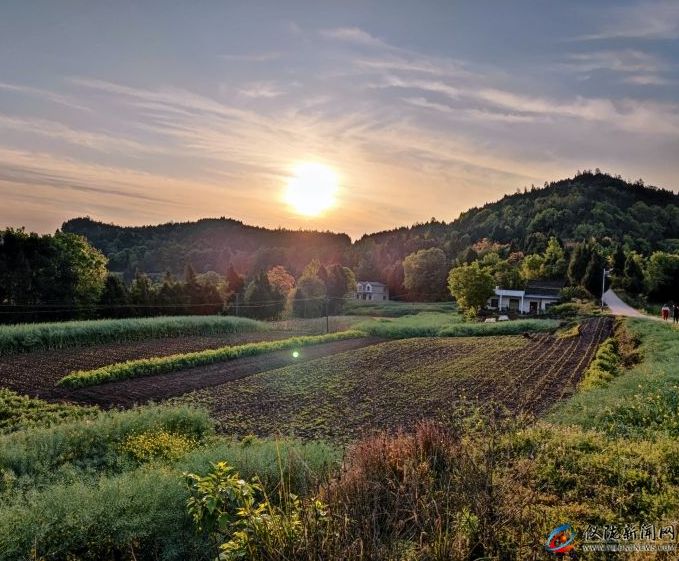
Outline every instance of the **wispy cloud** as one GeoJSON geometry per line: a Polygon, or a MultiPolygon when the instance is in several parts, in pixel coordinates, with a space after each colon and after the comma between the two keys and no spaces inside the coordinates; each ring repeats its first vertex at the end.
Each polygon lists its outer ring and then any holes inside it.
{"type": "Polygon", "coordinates": [[[221,59],[229,61],[248,62],[267,62],[276,60],[282,58],[282,52],[270,51],[268,52],[238,53],[223,54],[219,55],[221,59]]]}
{"type": "Polygon", "coordinates": [[[325,29],[320,31],[320,35],[326,38],[360,45],[385,47],[389,46],[385,42],[366,31],[357,27],[340,27],[342,28],[325,29]]]}
{"type": "Polygon", "coordinates": [[[49,102],[81,111],[92,111],[92,109],[83,103],[72,98],[49,90],[33,87],[21,84],[17,84],[0,82],[0,90],[6,91],[28,96],[40,98],[49,102]]]}
{"type": "Polygon", "coordinates": [[[276,83],[268,81],[270,82],[254,82],[246,84],[243,88],[238,89],[239,94],[251,98],[274,98],[285,94],[286,90],[276,83]]]}
{"type": "Polygon", "coordinates": [[[631,39],[662,40],[679,39],[679,3],[675,0],[657,0],[640,2],[632,5],[615,7],[605,13],[607,19],[600,26],[599,31],[578,37],[582,40],[631,39]]]}

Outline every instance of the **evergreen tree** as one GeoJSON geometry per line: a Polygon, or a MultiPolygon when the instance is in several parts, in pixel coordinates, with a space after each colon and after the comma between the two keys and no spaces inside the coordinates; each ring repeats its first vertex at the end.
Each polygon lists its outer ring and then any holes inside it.
{"type": "Polygon", "coordinates": [[[641,294],[644,290],[644,282],[643,261],[641,256],[633,252],[628,254],[623,270],[622,286],[625,291],[632,295],[636,295],[641,294]]]}
{"type": "Polygon", "coordinates": [[[106,279],[102,293],[99,301],[101,317],[110,318],[122,318],[128,316],[130,312],[128,305],[129,301],[129,296],[127,288],[121,278],[117,275],[109,274],[106,279]]]}
{"type": "Polygon", "coordinates": [[[586,270],[592,256],[592,250],[590,244],[586,242],[580,242],[574,247],[568,267],[568,278],[571,285],[576,286],[582,284],[583,278],[585,276],[586,270]]]}

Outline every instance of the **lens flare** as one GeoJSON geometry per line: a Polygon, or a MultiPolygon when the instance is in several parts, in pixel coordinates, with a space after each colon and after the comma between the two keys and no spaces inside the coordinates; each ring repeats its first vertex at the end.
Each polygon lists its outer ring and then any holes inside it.
{"type": "Polygon", "coordinates": [[[306,216],[316,216],[334,206],[339,184],[338,176],[331,168],[323,164],[306,162],[295,167],[293,176],[289,179],[285,196],[285,201],[296,213],[306,216]]]}

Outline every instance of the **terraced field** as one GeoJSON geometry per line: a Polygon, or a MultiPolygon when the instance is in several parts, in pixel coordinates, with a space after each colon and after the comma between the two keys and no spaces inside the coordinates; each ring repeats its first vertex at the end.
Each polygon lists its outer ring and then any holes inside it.
{"type": "Polygon", "coordinates": [[[178,401],[207,405],[225,433],[266,435],[292,433],[307,438],[326,438],[334,440],[350,440],[369,430],[406,426],[422,418],[444,418],[456,415],[462,399],[478,400],[484,403],[495,403],[517,412],[543,413],[557,401],[572,393],[598,346],[611,332],[611,318],[594,318],[583,323],[579,336],[564,338],[545,335],[468,338],[426,338],[391,341],[257,374],[183,396],[178,401]]]}

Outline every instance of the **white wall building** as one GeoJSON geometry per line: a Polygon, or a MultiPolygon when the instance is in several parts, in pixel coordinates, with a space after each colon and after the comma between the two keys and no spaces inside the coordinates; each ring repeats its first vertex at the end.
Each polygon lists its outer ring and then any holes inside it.
{"type": "Polygon", "coordinates": [[[357,281],[356,298],[357,300],[362,302],[375,301],[385,301],[389,300],[389,294],[388,287],[382,283],[374,281],[357,281]]]}
{"type": "Polygon", "coordinates": [[[500,311],[512,311],[523,314],[535,314],[544,313],[548,307],[560,301],[560,292],[564,285],[564,281],[529,281],[526,286],[525,290],[513,290],[496,287],[494,296],[489,299],[487,304],[488,308],[500,311]]]}

